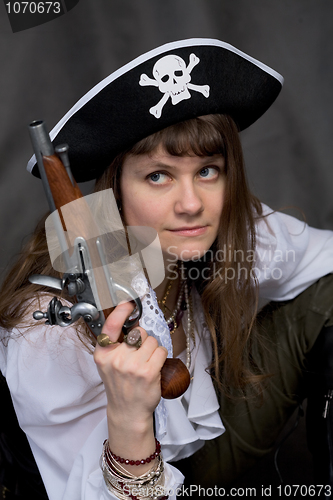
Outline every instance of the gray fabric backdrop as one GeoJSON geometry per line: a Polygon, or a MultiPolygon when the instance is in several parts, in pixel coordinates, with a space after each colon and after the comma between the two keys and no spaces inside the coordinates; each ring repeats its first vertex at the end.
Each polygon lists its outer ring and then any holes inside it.
{"type": "MultiPolygon", "coordinates": [[[[47,207],[40,181],[25,172],[25,165],[32,152],[28,137],[27,124],[34,119],[45,119],[50,129],[76,101],[96,83],[123,64],[144,52],[169,41],[193,37],[219,38],[232,44],[275,69],[285,77],[285,86],[274,106],[254,125],[242,135],[249,178],[253,191],[265,202],[275,209],[287,206],[297,207],[301,211],[292,211],[297,215],[303,211],[309,224],[333,230],[332,105],[333,73],[333,0],[80,0],[79,4],[64,16],[43,25],[13,34],[3,4],[0,17],[0,97],[1,101],[0,124],[0,265],[1,271],[18,251],[23,238],[30,232],[47,207]]],[[[297,471],[304,458],[303,448],[299,448],[297,471]]],[[[305,482],[309,477],[304,471],[305,464],[300,477],[305,482]]]]}

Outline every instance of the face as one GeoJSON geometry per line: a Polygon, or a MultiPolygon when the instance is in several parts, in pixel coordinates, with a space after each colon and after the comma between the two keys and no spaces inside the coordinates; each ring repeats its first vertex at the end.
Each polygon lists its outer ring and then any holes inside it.
{"type": "Polygon", "coordinates": [[[207,157],[191,156],[178,157],[168,154],[162,147],[158,147],[153,153],[126,157],[124,162],[120,182],[122,201],[122,210],[126,225],[133,226],[148,226],[154,228],[158,233],[162,249],[165,257],[172,261],[196,259],[203,256],[210,247],[216,238],[223,206],[225,183],[225,162],[222,155],[216,155],[207,157]]]}

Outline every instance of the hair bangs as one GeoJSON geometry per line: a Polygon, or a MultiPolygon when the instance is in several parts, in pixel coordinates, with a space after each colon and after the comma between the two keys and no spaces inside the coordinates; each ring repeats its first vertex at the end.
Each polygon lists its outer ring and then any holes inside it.
{"type": "Polygon", "coordinates": [[[224,144],[224,139],[221,130],[224,130],[220,123],[227,118],[222,115],[208,115],[175,124],[143,139],[134,145],[128,153],[132,155],[150,154],[160,146],[162,146],[168,154],[175,156],[189,156],[193,155],[202,156],[211,156],[215,154],[220,154],[224,155],[225,151],[224,144]]]}

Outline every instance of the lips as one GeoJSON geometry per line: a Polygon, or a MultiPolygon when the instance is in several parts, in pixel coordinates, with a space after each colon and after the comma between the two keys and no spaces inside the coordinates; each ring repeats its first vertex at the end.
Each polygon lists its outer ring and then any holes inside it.
{"type": "Polygon", "coordinates": [[[205,233],[208,227],[209,226],[201,226],[185,227],[185,226],[180,228],[169,230],[173,233],[178,235],[189,236],[195,236],[200,235],[205,233]]]}
{"type": "Polygon", "coordinates": [[[199,229],[207,226],[199,226],[187,227],[183,226],[185,227],[175,228],[177,229],[173,229],[170,231],[175,231],[192,230],[199,229]]]}

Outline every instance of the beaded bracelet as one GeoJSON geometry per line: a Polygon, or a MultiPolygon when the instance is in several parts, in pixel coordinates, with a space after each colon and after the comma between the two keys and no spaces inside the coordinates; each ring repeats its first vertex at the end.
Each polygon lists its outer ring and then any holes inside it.
{"type": "MultiPolygon", "coordinates": [[[[100,464],[106,485],[109,491],[120,499],[125,500],[129,499],[134,500],[150,500],[153,498],[157,500],[167,500],[169,495],[165,495],[164,484],[165,480],[164,473],[164,463],[160,452],[152,461],[154,464],[151,469],[140,476],[135,476],[130,472],[123,468],[122,464],[114,459],[108,446],[108,441],[105,439],[100,464]]],[[[160,444],[156,441],[156,450],[160,449],[160,444]]]]}
{"type": "Polygon", "coordinates": [[[154,453],[145,459],[139,460],[133,460],[121,458],[121,457],[116,455],[110,450],[108,441],[107,440],[103,443],[106,449],[110,454],[114,460],[120,463],[130,465],[134,465],[138,466],[146,463],[150,463],[153,460],[160,454],[161,450],[161,446],[159,441],[155,438],[156,448],[154,453]]]}

